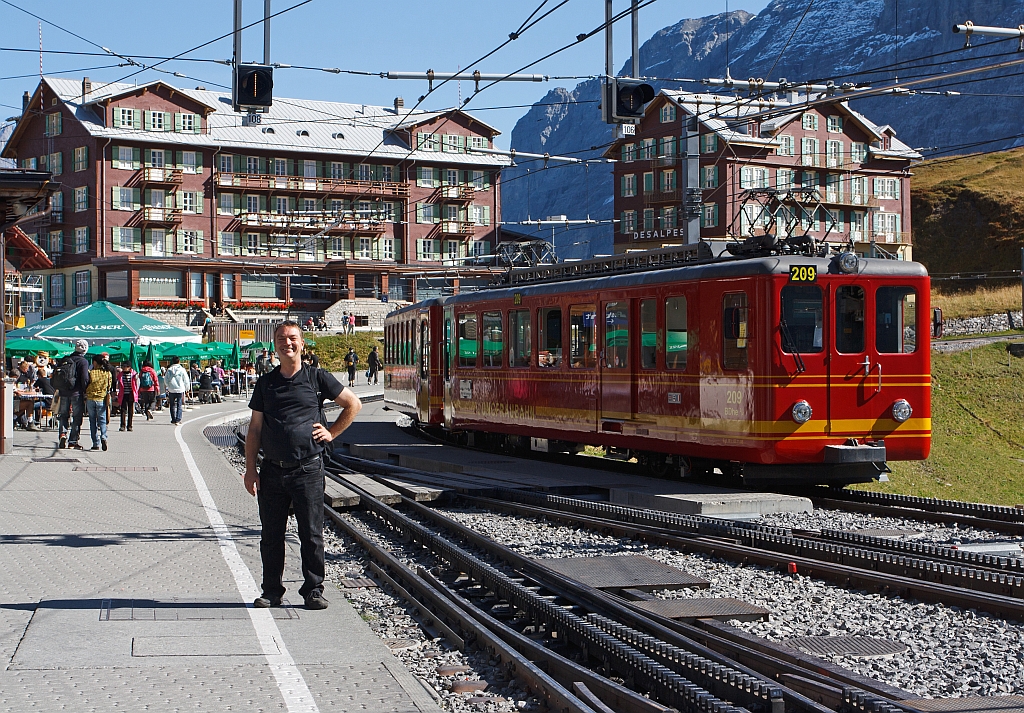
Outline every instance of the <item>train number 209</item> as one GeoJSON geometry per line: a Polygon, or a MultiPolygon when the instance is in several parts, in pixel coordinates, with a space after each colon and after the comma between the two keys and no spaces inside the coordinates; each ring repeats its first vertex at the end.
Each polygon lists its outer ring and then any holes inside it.
{"type": "Polygon", "coordinates": [[[813,265],[794,265],[790,267],[789,275],[791,282],[816,282],[817,267],[813,265]]]}

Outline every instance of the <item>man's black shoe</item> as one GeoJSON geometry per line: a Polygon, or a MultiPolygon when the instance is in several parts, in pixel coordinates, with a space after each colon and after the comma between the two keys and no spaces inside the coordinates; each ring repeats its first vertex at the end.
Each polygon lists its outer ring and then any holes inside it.
{"type": "Polygon", "coordinates": [[[256,608],[266,608],[277,607],[281,605],[282,599],[278,597],[269,598],[264,596],[261,596],[254,600],[253,605],[256,608]]]}
{"type": "Polygon", "coordinates": [[[322,591],[316,590],[309,594],[305,599],[305,608],[309,610],[322,610],[328,608],[329,602],[323,596],[322,591]]]}

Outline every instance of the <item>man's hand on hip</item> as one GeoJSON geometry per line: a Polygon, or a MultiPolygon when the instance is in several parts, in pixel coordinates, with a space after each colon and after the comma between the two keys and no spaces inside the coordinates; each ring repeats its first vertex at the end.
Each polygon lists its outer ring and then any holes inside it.
{"type": "Polygon", "coordinates": [[[316,443],[325,444],[331,442],[334,438],[334,436],[329,429],[318,423],[314,423],[312,435],[313,439],[316,443]]]}

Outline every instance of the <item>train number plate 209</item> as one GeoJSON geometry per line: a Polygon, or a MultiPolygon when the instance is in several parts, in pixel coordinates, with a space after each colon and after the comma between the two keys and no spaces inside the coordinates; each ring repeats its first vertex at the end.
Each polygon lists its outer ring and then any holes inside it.
{"type": "Polygon", "coordinates": [[[816,282],[817,272],[816,266],[812,265],[791,265],[789,272],[789,277],[791,282],[811,283],[816,282]]]}

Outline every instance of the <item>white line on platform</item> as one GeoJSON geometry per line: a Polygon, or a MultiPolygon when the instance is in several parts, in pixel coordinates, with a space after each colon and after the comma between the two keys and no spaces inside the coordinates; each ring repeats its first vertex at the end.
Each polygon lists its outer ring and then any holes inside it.
{"type": "MultiPolygon", "coordinates": [[[[235,580],[238,591],[247,605],[252,624],[288,711],[298,713],[320,713],[318,708],[299,670],[287,649],[279,630],[269,610],[252,608],[251,602],[261,594],[250,571],[242,559],[188,446],[181,435],[183,425],[204,419],[200,417],[179,424],[175,430],[175,437],[180,447],[211,526],[217,538],[221,552],[235,580]]],[[[247,413],[247,409],[227,415],[247,413]]]]}

